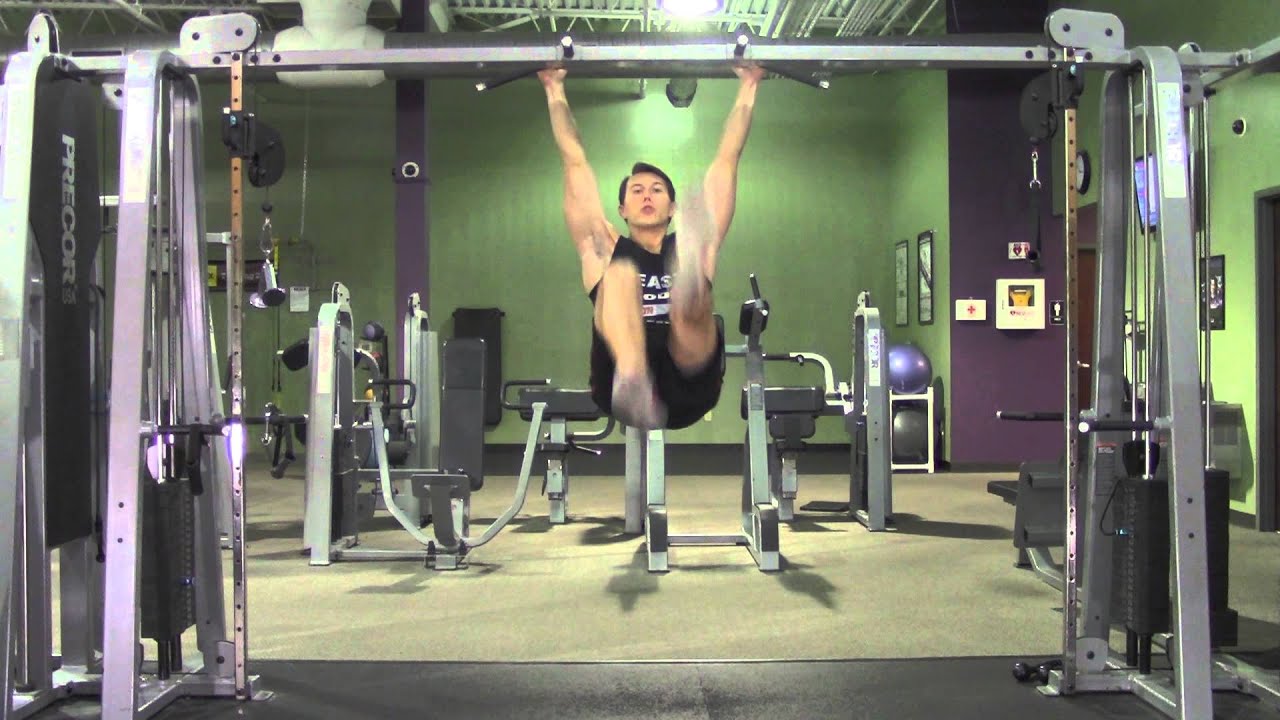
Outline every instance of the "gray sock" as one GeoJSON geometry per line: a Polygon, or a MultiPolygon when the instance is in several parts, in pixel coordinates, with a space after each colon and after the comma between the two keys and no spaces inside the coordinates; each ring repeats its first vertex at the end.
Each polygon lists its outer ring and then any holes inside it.
{"type": "Polygon", "coordinates": [[[625,425],[645,431],[659,429],[666,425],[666,409],[657,394],[650,377],[646,374],[635,376],[624,376],[618,373],[613,379],[612,398],[613,416],[625,425]]]}

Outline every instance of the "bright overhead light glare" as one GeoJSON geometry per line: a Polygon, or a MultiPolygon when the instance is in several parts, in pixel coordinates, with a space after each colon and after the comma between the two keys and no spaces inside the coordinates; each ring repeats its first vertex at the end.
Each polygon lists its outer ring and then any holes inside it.
{"type": "Polygon", "coordinates": [[[710,15],[722,9],[722,0],[660,0],[659,5],[662,10],[673,15],[687,17],[710,15]]]}

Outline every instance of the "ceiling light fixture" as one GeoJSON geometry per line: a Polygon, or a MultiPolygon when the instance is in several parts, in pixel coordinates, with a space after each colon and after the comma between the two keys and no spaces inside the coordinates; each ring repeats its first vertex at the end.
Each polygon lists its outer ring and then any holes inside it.
{"type": "Polygon", "coordinates": [[[659,8],[668,14],[684,17],[694,17],[710,15],[720,11],[723,7],[723,0],[659,0],[659,8]]]}

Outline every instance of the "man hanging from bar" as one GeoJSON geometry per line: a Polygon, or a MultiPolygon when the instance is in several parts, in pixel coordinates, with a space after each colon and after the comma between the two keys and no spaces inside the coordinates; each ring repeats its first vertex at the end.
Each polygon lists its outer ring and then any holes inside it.
{"type": "Polygon", "coordinates": [[[627,223],[628,235],[622,236],[606,218],[595,175],[584,152],[567,100],[563,81],[566,71],[558,67],[538,73],[545,88],[553,134],[562,158],[564,177],[564,208],[566,223],[581,260],[581,280],[594,306],[590,372],[591,396],[602,410],[635,429],[680,429],[692,425],[718,404],[723,382],[724,338],[713,319],[712,285],[718,254],[734,213],[739,159],[748,136],[757,89],[765,71],[749,64],[734,69],[740,80],[736,101],[729,114],[717,152],[698,189],[687,190],[678,209],[674,184],[660,168],[638,161],[618,187],[618,212],[627,223]]]}

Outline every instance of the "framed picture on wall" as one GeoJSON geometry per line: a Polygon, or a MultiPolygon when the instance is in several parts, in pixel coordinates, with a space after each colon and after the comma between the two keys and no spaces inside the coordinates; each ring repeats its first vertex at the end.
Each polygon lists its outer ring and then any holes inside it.
{"type": "Polygon", "coordinates": [[[908,241],[904,240],[895,243],[895,326],[906,326],[909,322],[908,299],[909,253],[908,241]]]}
{"type": "Polygon", "coordinates": [[[918,320],[921,325],[933,324],[933,262],[932,257],[933,231],[925,231],[917,236],[918,280],[918,320]]]}
{"type": "Polygon", "coordinates": [[[1225,255],[1213,255],[1208,260],[1209,264],[1207,274],[1203,258],[1199,263],[1200,285],[1200,329],[1204,331],[1205,327],[1206,298],[1208,311],[1209,327],[1213,330],[1225,330],[1225,255]]]}

